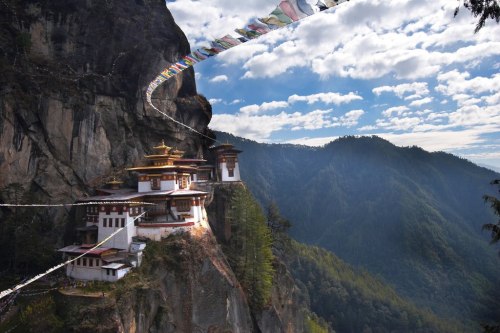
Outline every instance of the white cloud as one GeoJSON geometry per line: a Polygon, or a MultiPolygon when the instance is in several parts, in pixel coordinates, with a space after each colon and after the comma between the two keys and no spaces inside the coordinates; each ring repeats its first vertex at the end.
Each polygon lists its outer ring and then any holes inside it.
{"type": "Polygon", "coordinates": [[[233,105],[238,104],[243,102],[243,100],[239,99],[235,99],[229,103],[229,105],[233,105]]]}
{"type": "Polygon", "coordinates": [[[240,136],[258,141],[265,141],[275,132],[285,129],[294,130],[304,129],[311,130],[327,127],[332,127],[333,122],[330,115],[333,110],[317,110],[306,114],[297,112],[288,114],[284,112],[274,115],[253,115],[245,113],[237,115],[228,114],[214,115],[211,122],[211,127],[217,130],[225,131],[240,136]]]}
{"type": "Polygon", "coordinates": [[[459,155],[469,159],[483,160],[496,159],[500,159],[500,147],[496,147],[498,150],[495,152],[483,152],[475,153],[461,154],[459,155]]]}
{"type": "Polygon", "coordinates": [[[343,116],[338,119],[338,122],[339,126],[351,127],[357,125],[360,117],[365,113],[363,110],[359,109],[360,110],[353,110],[348,112],[343,116]]]}
{"type": "Polygon", "coordinates": [[[406,131],[412,129],[421,123],[421,119],[418,117],[405,117],[399,118],[396,117],[388,119],[376,119],[376,125],[380,128],[391,129],[389,130],[406,131]]]}
{"type": "Polygon", "coordinates": [[[339,137],[337,136],[328,136],[330,137],[325,137],[313,138],[307,137],[289,140],[286,141],[282,143],[284,143],[300,145],[303,145],[315,147],[323,146],[328,143],[337,139],[339,137]]]}
{"type": "Polygon", "coordinates": [[[288,34],[284,42],[269,44],[269,49],[262,53],[257,53],[244,63],[245,78],[273,77],[299,67],[307,67],[323,78],[334,76],[358,78],[364,79],[380,77],[392,73],[398,78],[424,78],[434,74],[450,64],[466,64],[500,54],[500,42],[495,41],[495,35],[500,35],[500,28],[494,25],[489,25],[476,35],[473,34],[475,19],[468,14],[453,18],[454,5],[444,1],[424,1],[417,4],[413,1],[377,1],[359,0],[339,6],[335,11],[315,15],[283,30],[288,34]],[[318,33],[320,31],[336,31],[332,34],[318,33]]]}
{"type": "Polygon", "coordinates": [[[391,117],[393,113],[395,113],[399,116],[403,114],[404,112],[409,110],[409,108],[405,106],[397,106],[395,107],[391,107],[387,109],[382,112],[382,115],[386,117],[391,117]]]}
{"type": "MultiPolygon", "coordinates": [[[[428,114],[432,112],[432,110],[428,109],[423,109],[425,110],[420,110],[415,112],[416,115],[424,115],[428,114]]],[[[446,114],[445,112],[444,114],[446,114]]]]}
{"type": "Polygon", "coordinates": [[[272,77],[284,73],[289,69],[295,67],[305,67],[307,64],[301,58],[296,56],[297,46],[294,40],[290,40],[284,42],[273,49],[272,52],[265,52],[255,56],[249,60],[244,64],[243,68],[247,70],[243,76],[243,78],[261,78],[272,77]]]}
{"type": "Polygon", "coordinates": [[[259,105],[255,104],[251,104],[253,105],[248,105],[240,108],[240,112],[246,114],[251,114],[258,113],[259,111],[259,105]]]}
{"type": "Polygon", "coordinates": [[[461,126],[468,127],[480,125],[497,124],[500,128],[500,109],[499,105],[481,107],[476,105],[468,105],[458,108],[456,111],[449,113],[449,123],[454,126],[461,126]]]}
{"type": "Polygon", "coordinates": [[[449,117],[448,113],[444,112],[440,113],[436,113],[432,112],[428,114],[426,120],[431,121],[437,120],[438,119],[447,118],[449,117]]]}
{"type": "Polygon", "coordinates": [[[483,135],[494,131],[498,131],[500,126],[494,127],[486,126],[460,131],[445,130],[439,131],[416,132],[410,133],[403,133],[399,134],[393,133],[378,133],[377,135],[399,146],[411,146],[415,145],[430,151],[452,151],[454,150],[470,148],[471,146],[483,144],[486,140],[483,135]]]}
{"type": "Polygon", "coordinates": [[[257,41],[250,41],[232,48],[224,52],[217,56],[217,60],[226,64],[235,64],[245,62],[252,58],[255,54],[259,54],[268,51],[269,47],[266,45],[261,43],[257,43],[257,41]]]}
{"type": "MultiPolygon", "coordinates": [[[[471,147],[484,146],[485,139],[482,135],[496,131],[498,128],[490,126],[462,131],[453,131],[449,130],[407,133],[380,133],[372,134],[383,138],[398,146],[418,146],[429,151],[457,151],[463,149],[470,149],[471,147]]],[[[327,136],[329,137],[305,138],[296,139],[286,141],[286,143],[301,144],[313,146],[321,146],[337,138],[338,137],[327,136]]],[[[459,155],[472,159],[491,159],[500,158],[500,152],[497,151],[492,152],[472,153],[459,155]]]]}
{"type": "Polygon", "coordinates": [[[269,102],[265,102],[260,105],[253,104],[251,105],[245,106],[240,108],[240,112],[244,114],[255,114],[272,110],[279,109],[287,108],[289,106],[288,102],[284,101],[273,101],[269,102]]]}
{"type": "Polygon", "coordinates": [[[358,131],[369,131],[378,129],[378,127],[373,125],[366,125],[364,126],[360,127],[359,126],[358,131]]]}
{"type": "Polygon", "coordinates": [[[235,35],[233,30],[237,28],[243,28],[250,18],[255,17],[260,17],[272,11],[276,4],[269,3],[269,0],[253,0],[249,2],[237,2],[229,0],[205,0],[202,2],[195,0],[177,0],[167,2],[167,7],[175,18],[176,22],[187,36],[189,41],[194,45],[223,36],[229,33],[235,35]]]}
{"type": "Polygon", "coordinates": [[[418,98],[429,93],[428,87],[427,86],[427,82],[414,82],[412,83],[407,83],[401,84],[394,86],[382,86],[372,89],[372,91],[375,95],[380,96],[384,92],[391,92],[400,98],[403,98],[404,94],[409,93],[413,93],[413,95],[405,97],[405,99],[411,99],[418,98]]]}
{"type": "Polygon", "coordinates": [[[445,73],[440,73],[437,77],[440,84],[435,88],[435,90],[445,95],[450,96],[469,93],[478,94],[489,92],[496,92],[500,91],[500,74],[493,74],[490,78],[478,76],[479,77],[470,78],[470,74],[467,72],[460,72],[457,70],[453,70],[445,73]]]}
{"type": "MultiPolygon", "coordinates": [[[[442,70],[444,66],[461,63],[469,65],[487,57],[500,55],[500,43],[496,37],[500,35],[500,26],[490,23],[477,34],[472,34],[476,19],[463,10],[455,19],[452,13],[456,5],[448,0],[425,0],[418,2],[406,0],[387,1],[375,0],[358,0],[345,3],[335,9],[316,14],[287,27],[267,34],[260,38],[229,50],[216,57],[219,61],[233,64],[244,61],[245,78],[272,77],[299,67],[307,67],[322,77],[337,76],[359,78],[375,78],[391,73],[400,78],[413,78],[426,77],[442,70]]],[[[265,16],[273,10],[277,3],[261,0],[238,2],[227,0],[206,0],[202,2],[194,0],[168,1],[167,6],[193,46],[202,41],[211,40],[229,33],[238,36],[233,30],[244,27],[250,18],[265,16]]]]}
{"type": "Polygon", "coordinates": [[[419,100],[415,100],[410,103],[409,106],[414,107],[418,107],[428,103],[432,102],[433,98],[431,97],[427,97],[419,100]]]}
{"type": "Polygon", "coordinates": [[[355,100],[362,100],[362,97],[350,91],[346,96],[341,94],[333,92],[328,93],[319,93],[310,95],[302,96],[296,95],[296,94],[289,96],[288,101],[290,103],[302,102],[306,102],[309,104],[320,102],[327,104],[333,104],[338,105],[351,102],[355,100]]]}
{"type": "Polygon", "coordinates": [[[300,102],[305,102],[308,104],[312,104],[320,102],[327,104],[333,104],[338,105],[348,103],[357,100],[362,100],[362,97],[352,92],[345,95],[333,92],[327,93],[320,93],[302,96],[295,94],[288,97],[288,101],[277,101],[265,102],[259,105],[255,104],[244,106],[240,108],[240,113],[251,114],[255,114],[269,111],[271,110],[287,108],[292,104],[300,102]]]}
{"type": "Polygon", "coordinates": [[[486,96],[482,97],[482,100],[486,102],[489,106],[490,105],[500,104],[500,91],[495,94],[488,96],[486,96]]]}
{"type": "Polygon", "coordinates": [[[296,131],[301,130],[315,130],[325,128],[342,127],[349,127],[357,125],[360,117],[364,114],[364,110],[352,110],[339,117],[334,117],[332,108],[325,110],[316,110],[306,113],[295,112],[291,113],[281,112],[279,114],[265,115],[252,114],[252,112],[246,112],[238,114],[214,114],[210,125],[213,129],[228,132],[240,136],[258,141],[267,141],[272,134],[277,131],[286,130],[296,131]]]}
{"type": "Polygon", "coordinates": [[[418,94],[414,94],[404,97],[404,100],[409,100],[418,99],[422,98],[422,96],[418,94]]]}
{"type": "Polygon", "coordinates": [[[209,80],[209,81],[213,83],[224,82],[228,81],[228,77],[225,75],[219,75],[217,76],[216,76],[209,80]]]}
{"type": "Polygon", "coordinates": [[[215,104],[221,103],[223,100],[219,98],[212,98],[208,100],[210,104],[214,105],[215,104]]]}

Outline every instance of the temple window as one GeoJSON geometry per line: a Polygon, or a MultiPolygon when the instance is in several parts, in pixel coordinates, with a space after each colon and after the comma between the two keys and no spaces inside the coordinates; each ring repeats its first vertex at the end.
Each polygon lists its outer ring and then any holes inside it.
{"type": "Polygon", "coordinates": [[[186,199],[187,200],[176,200],[175,203],[176,208],[178,212],[186,212],[190,211],[191,207],[190,200],[186,199]]]}
{"type": "Polygon", "coordinates": [[[151,179],[151,189],[154,190],[160,190],[161,186],[161,179],[159,177],[155,177],[151,179]]]}
{"type": "Polygon", "coordinates": [[[228,169],[234,169],[235,167],[235,158],[232,158],[228,157],[226,161],[226,165],[228,169]]]}

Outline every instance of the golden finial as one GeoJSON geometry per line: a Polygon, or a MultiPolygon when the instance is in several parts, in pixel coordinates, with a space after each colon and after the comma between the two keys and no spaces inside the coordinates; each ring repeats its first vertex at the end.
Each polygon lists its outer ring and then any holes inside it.
{"type": "Polygon", "coordinates": [[[165,144],[164,138],[163,140],[162,138],[161,144],[157,146],[153,147],[153,149],[164,149],[165,151],[165,155],[168,151],[168,150],[172,149],[172,148],[166,145],[165,144]]]}

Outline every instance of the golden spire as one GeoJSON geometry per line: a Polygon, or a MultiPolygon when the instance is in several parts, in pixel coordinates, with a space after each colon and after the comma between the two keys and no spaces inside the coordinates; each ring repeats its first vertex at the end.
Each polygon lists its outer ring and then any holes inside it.
{"type": "Polygon", "coordinates": [[[160,150],[161,152],[161,154],[167,155],[171,149],[173,148],[166,145],[165,144],[164,140],[162,138],[161,144],[157,146],[153,147],[153,149],[160,150]]]}
{"type": "Polygon", "coordinates": [[[123,182],[119,180],[118,181],[114,175],[112,179],[112,180],[107,182],[107,184],[111,186],[111,189],[119,189],[121,184],[123,184],[123,182]]]}

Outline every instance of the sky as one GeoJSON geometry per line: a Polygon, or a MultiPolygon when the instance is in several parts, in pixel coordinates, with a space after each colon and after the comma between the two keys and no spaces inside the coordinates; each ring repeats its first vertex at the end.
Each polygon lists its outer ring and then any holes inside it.
{"type": "MultiPolygon", "coordinates": [[[[320,146],[344,135],[377,135],[399,146],[419,146],[429,151],[445,151],[468,159],[476,163],[500,168],[500,25],[490,20],[479,33],[474,34],[476,19],[463,8],[457,17],[452,16],[459,1],[449,0],[353,0],[312,16],[226,51],[195,66],[197,90],[212,103],[213,113],[211,128],[260,142],[273,143],[289,143],[320,146]]],[[[231,0],[168,0],[167,6],[194,49],[227,34],[238,37],[233,29],[245,27],[252,19],[268,16],[280,0],[255,0],[243,2],[231,0]]]]}

